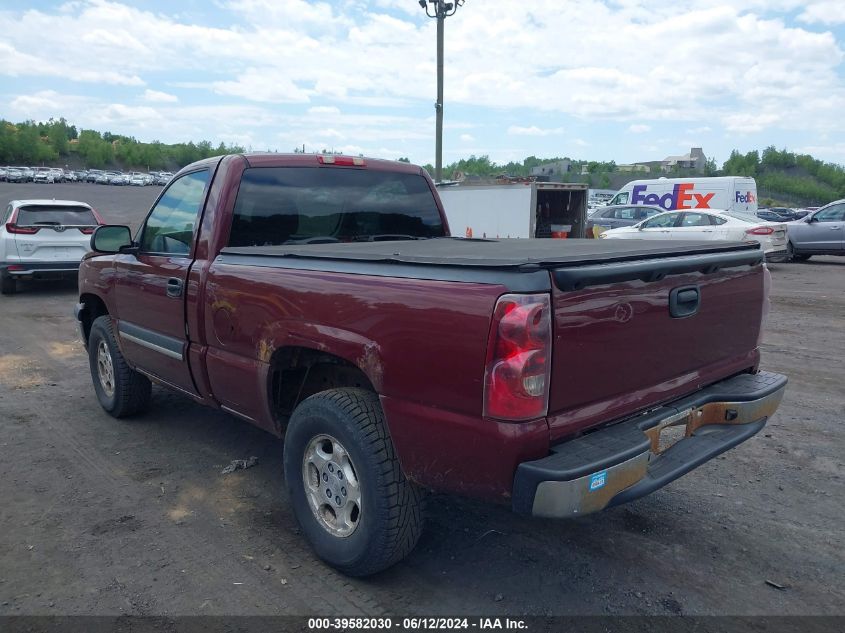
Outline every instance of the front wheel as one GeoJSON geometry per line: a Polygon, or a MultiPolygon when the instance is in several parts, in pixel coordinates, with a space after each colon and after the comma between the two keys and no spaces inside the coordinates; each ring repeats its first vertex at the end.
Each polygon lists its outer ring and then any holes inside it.
{"type": "Polygon", "coordinates": [[[111,319],[108,315],[97,318],[92,324],[89,339],[89,364],[96,395],[103,409],[114,417],[120,418],[143,412],[149,405],[151,398],[151,384],[150,380],[130,367],[121,353],[114,334],[114,327],[111,319]]]}
{"type": "Polygon", "coordinates": [[[295,516],[317,555],[333,567],[350,576],[367,576],[387,568],[404,558],[416,545],[422,529],[420,490],[404,477],[390,438],[377,394],[361,389],[336,389],[319,393],[303,401],[293,413],[285,436],[284,451],[285,478],[295,516]]]}

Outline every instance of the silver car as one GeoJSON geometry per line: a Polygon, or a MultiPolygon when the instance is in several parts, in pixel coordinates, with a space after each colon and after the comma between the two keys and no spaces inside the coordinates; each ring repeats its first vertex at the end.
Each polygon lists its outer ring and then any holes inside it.
{"type": "Polygon", "coordinates": [[[787,256],[789,261],[805,261],[813,255],[836,255],[845,256],[845,198],[831,203],[797,221],[787,223],[788,231],[787,256]]]}

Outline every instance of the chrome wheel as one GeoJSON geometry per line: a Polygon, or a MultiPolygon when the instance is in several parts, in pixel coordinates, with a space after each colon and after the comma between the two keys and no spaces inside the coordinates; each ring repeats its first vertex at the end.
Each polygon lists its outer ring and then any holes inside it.
{"type": "Polygon", "coordinates": [[[100,340],[97,349],[97,363],[98,375],[101,386],[106,395],[110,398],[114,395],[115,389],[114,369],[111,354],[108,346],[105,340],[100,340]]]}
{"type": "Polygon", "coordinates": [[[361,492],[356,470],[346,449],[333,437],[326,435],[320,435],[313,438],[307,446],[303,457],[302,475],[305,492],[311,509],[319,524],[333,536],[347,537],[354,533],[361,521],[361,492]]]}

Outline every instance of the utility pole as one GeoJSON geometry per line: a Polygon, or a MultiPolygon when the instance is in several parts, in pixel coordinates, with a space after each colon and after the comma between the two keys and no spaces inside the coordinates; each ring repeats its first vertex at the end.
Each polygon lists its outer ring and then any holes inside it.
{"type": "Polygon", "coordinates": [[[442,179],[442,147],[443,125],[443,94],[444,72],[444,26],[445,18],[455,14],[458,7],[464,5],[464,0],[456,0],[452,2],[446,2],[442,0],[419,0],[420,6],[426,11],[426,15],[437,20],[437,99],[435,104],[436,118],[436,149],[434,181],[438,184],[442,179]]]}

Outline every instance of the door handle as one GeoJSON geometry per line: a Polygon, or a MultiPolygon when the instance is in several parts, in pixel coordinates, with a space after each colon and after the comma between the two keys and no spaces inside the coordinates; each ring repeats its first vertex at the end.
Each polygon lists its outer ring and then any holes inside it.
{"type": "Polygon", "coordinates": [[[700,289],[696,286],[688,286],[686,287],[679,287],[672,290],[669,296],[669,309],[671,318],[682,318],[694,315],[698,312],[701,301],[700,289]]]}
{"type": "Polygon", "coordinates": [[[168,297],[174,298],[178,298],[182,296],[183,290],[183,281],[179,278],[169,278],[167,281],[166,292],[168,297]]]}

